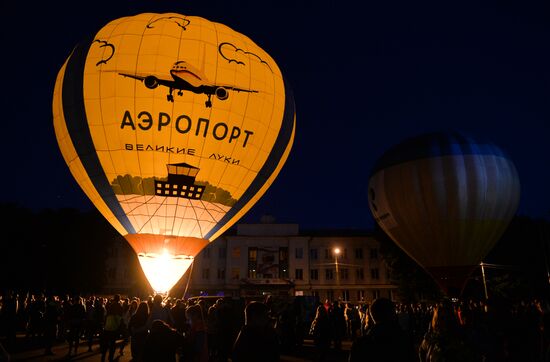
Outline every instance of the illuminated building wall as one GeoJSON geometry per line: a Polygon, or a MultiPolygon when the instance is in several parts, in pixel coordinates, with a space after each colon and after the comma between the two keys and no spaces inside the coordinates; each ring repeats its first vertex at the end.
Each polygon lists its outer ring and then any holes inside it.
{"type": "MultiPolygon", "coordinates": [[[[188,288],[188,295],[216,295],[258,297],[269,295],[317,295],[321,301],[338,299],[355,302],[363,300],[369,301],[377,297],[392,297],[397,286],[390,284],[389,271],[380,254],[378,241],[366,233],[359,235],[347,235],[325,231],[300,233],[298,224],[270,224],[240,224],[233,234],[227,233],[206,247],[196,258],[188,288]],[[336,269],[335,247],[341,248],[336,269]]],[[[188,273],[177,286],[183,291],[187,285],[188,273]]]]}

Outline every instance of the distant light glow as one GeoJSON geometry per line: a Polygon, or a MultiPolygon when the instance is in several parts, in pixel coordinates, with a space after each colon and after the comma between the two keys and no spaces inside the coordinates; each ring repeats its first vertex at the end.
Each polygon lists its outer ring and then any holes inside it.
{"type": "Polygon", "coordinates": [[[171,255],[165,248],[162,254],[150,253],[142,253],[138,254],[138,259],[145,274],[151,286],[155,292],[164,294],[169,292],[170,290],[187,271],[194,259],[192,256],[182,255],[171,255]]]}
{"type": "Polygon", "coordinates": [[[334,248],[334,252],[336,255],[340,254],[341,250],[338,248],[334,248]]]}

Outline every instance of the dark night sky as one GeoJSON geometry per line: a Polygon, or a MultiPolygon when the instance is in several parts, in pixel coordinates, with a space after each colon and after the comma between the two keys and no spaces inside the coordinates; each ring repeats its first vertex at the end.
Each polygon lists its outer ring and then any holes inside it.
{"type": "Polygon", "coordinates": [[[239,1],[99,0],[94,2],[54,1],[32,6],[22,1],[2,1],[2,134],[1,149],[3,169],[1,201],[12,201],[35,209],[69,207],[88,209],[93,207],[71,176],[58,149],[53,129],[51,103],[56,74],[74,46],[89,33],[95,32],[112,19],[144,12],[174,12],[202,17],[225,24],[249,37],[273,56],[294,89],[297,112],[297,132],[293,149],[287,163],[271,188],[244,219],[256,222],[263,213],[271,213],[281,222],[297,222],[304,226],[367,228],[374,224],[367,203],[367,184],[370,171],[378,157],[389,147],[405,138],[426,132],[454,129],[466,132],[476,139],[492,141],[505,150],[516,164],[522,187],[519,215],[550,218],[550,7],[547,2],[461,2],[372,1],[358,7],[359,1],[239,1]]]}

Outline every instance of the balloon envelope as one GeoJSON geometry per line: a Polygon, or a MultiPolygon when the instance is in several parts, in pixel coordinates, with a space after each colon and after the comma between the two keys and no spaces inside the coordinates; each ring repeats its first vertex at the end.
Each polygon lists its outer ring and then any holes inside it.
{"type": "Polygon", "coordinates": [[[381,227],[406,253],[431,274],[446,293],[455,294],[461,291],[469,275],[500,238],[516,211],[519,201],[519,182],[516,170],[512,162],[501,149],[492,144],[478,142],[458,132],[446,133],[431,133],[408,139],[388,150],[377,162],[369,180],[369,205],[374,218],[381,227]]]}
{"type": "Polygon", "coordinates": [[[198,252],[238,220],[265,192],[281,169],[289,154],[294,135],[295,123],[294,101],[290,90],[274,60],[250,39],[226,26],[200,18],[171,13],[157,14],[148,13],[114,20],[75,48],[58,74],[53,99],[54,128],[60,149],[75,179],[97,208],[133,247],[148,279],[155,291],[168,291],[185,272],[198,252]]]}

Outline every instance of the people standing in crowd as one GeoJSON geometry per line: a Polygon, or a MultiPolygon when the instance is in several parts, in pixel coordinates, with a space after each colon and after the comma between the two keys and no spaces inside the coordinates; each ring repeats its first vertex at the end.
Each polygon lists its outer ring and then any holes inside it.
{"type": "Polygon", "coordinates": [[[120,295],[116,294],[111,301],[109,301],[106,307],[106,316],[102,335],[100,343],[101,355],[101,361],[104,362],[108,351],[108,358],[109,362],[113,362],[116,345],[116,341],[120,335],[120,330],[122,322],[123,309],[120,300],[120,295]]]}
{"type": "Polygon", "coordinates": [[[95,336],[103,337],[103,327],[106,313],[106,309],[104,304],[104,300],[101,296],[94,299],[93,305],[92,318],[90,328],[87,334],[88,352],[92,352],[93,341],[95,336]]]}
{"type": "Polygon", "coordinates": [[[203,317],[202,308],[198,303],[187,308],[186,312],[186,316],[189,322],[189,330],[185,337],[185,344],[184,349],[185,361],[194,362],[209,362],[209,353],[207,339],[207,332],[206,323],[203,317]]]}
{"type": "MultiPolygon", "coordinates": [[[[414,360],[429,362],[441,360],[450,361],[547,361],[550,348],[550,304],[535,300],[518,302],[502,298],[492,298],[486,301],[469,300],[456,302],[400,304],[393,308],[386,306],[387,315],[382,313],[384,304],[378,299],[370,308],[367,303],[361,303],[361,317],[369,321],[363,337],[358,337],[351,347],[350,362],[369,356],[365,361],[392,360],[409,361],[412,354],[414,360]],[[405,356],[400,354],[405,350],[414,351],[405,356]]],[[[156,361],[173,360],[175,354],[182,354],[179,360],[187,362],[227,362],[233,348],[248,351],[249,355],[235,353],[233,361],[263,352],[260,362],[264,359],[271,347],[258,347],[270,340],[259,332],[253,333],[251,313],[245,315],[243,305],[231,299],[219,298],[209,311],[205,321],[202,306],[211,298],[189,299],[190,307],[185,317],[186,301],[176,300],[169,312],[170,301],[151,297],[151,305],[163,306],[159,315],[166,311],[170,314],[163,317],[174,321],[173,327],[181,340],[173,354],[173,344],[157,336],[172,335],[160,325],[153,347],[162,342],[168,343],[167,354],[152,352],[147,357],[156,361]],[[253,343],[255,337],[261,339],[253,343]],[[251,345],[247,350],[243,345],[251,345]],[[186,346],[184,354],[182,344],[186,346]]],[[[87,324],[85,333],[90,351],[95,337],[106,322],[106,333],[100,333],[102,360],[106,359],[108,350],[110,360],[114,359],[115,344],[122,331],[115,321],[130,317],[127,324],[131,339],[132,360],[141,362],[149,330],[147,323],[149,316],[147,303],[135,298],[125,312],[118,296],[109,301],[107,314],[103,298],[91,296],[85,307],[87,324]],[[118,314],[118,319],[105,315],[118,314]],[[97,322],[90,326],[90,319],[97,322]],[[120,312],[112,313],[120,308],[120,312]]],[[[37,294],[25,293],[27,300],[18,304],[27,311],[19,316],[18,333],[25,332],[43,339],[46,354],[51,354],[58,334],[58,328],[65,326],[70,355],[75,354],[82,331],[78,326],[82,316],[82,303],[78,297],[72,298],[66,305],[63,324],[61,320],[61,306],[58,297],[47,293],[48,298],[46,302],[37,294]]],[[[315,361],[331,360],[335,355],[347,353],[330,350],[333,326],[324,306],[320,304],[310,331],[315,344],[315,361]]],[[[270,332],[275,330],[273,320],[277,320],[281,331],[288,329],[281,327],[288,318],[288,300],[270,298],[270,311],[264,303],[270,332]]],[[[11,307],[7,296],[0,297],[0,316],[4,317],[11,307]]],[[[284,350],[283,340],[276,333],[276,353],[294,354],[291,349],[284,350]]],[[[349,329],[353,305],[349,304],[344,312],[349,329]]],[[[5,333],[6,324],[2,318],[0,328],[5,333]]],[[[336,308],[332,304],[329,309],[332,313],[336,308]]],[[[348,336],[353,337],[354,333],[349,331],[348,336]]]]}
{"type": "Polygon", "coordinates": [[[326,307],[323,305],[319,305],[316,310],[316,314],[312,322],[309,333],[312,337],[314,342],[315,347],[316,355],[315,361],[320,362],[324,361],[326,357],[327,353],[330,348],[331,338],[331,327],[328,313],[326,307]]]}
{"type": "MultiPolygon", "coordinates": [[[[218,345],[218,360],[221,362],[227,362],[233,348],[233,346],[241,327],[244,322],[244,314],[242,309],[236,307],[236,304],[231,303],[223,299],[218,299],[216,310],[218,322],[218,335],[217,339],[218,345]]],[[[273,325],[270,317],[270,324],[273,328],[273,325]]]]}
{"type": "Polygon", "coordinates": [[[389,299],[383,298],[379,298],[374,300],[370,308],[370,316],[373,322],[373,326],[369,329],[365,335],[353,342],[349,356],[349,362],[360,362],[364,361],[407,362],[417,361],[417,359],[412,342],[398,324],[394,305],[389,299]]]}
{"type": "Polygon", "coordinates": [[[184,334],[187,329],[187,319],[185,315],[186,309],[185,301],[181,299],[177,299],[175,304],[170,311],[170,313],[174,322],[173,326],[179,333],[184,334]]]}
{"type": "Polygon", "coordinates": [[[219,310],[222,303],[222,299],[218,299],[208,310],[206,321],[207,321],[207,326],[208,344],[210,360],[214,362],[218,362],[220,359],[220,340],[219,342],[221,326],[219,315],[219,310]]]}
{"type": "Polygon", "coordinates": [[[331,326],[332,338],[334,345],[335,350],[342,350],[342,341],[345,335],[346,329],[346,323],[344,314],[344,310],[341,305],[339,301],[334,301],[329,311],[329,318],[331,326]]]}
{"type": "Polygon", "coordinates": [[[359,333],[360,327],[360,317],[358,309],[351,303],[346,303],[346,306],[344,312],[346,323],[347,331],[347,335],[352,341],[356,339],[359,333]]]}
{"type": "Polygon", "coordinates": [[[360,319],[360,335],[363,336],[366,334],[367,329],[367,325],[369,321],[369,305],[366,303],[362,303],[359,309],[360,319]]]}
{"type": "Polygon", "coordinates": [[[419,349],[419,357],[421,362],[427,362],[446,361],[450,362],[469,361],[482,361],[481,356],[476,355],[474,348],[469,344],[463,329],[461,328],[456,311],[450,301],[443,301],[434,308],[433,315],[428,331],[424,337],[419,349]]]}
{"type": "Polygon", "coordinates": [[[67,324],[67,317],[70,313],[68,311],[70,304],[70,299],[69,295],[63,295],[59,300],[60,310],[60,314],[58,322],[57,335],[57,340],[62,342],[66,340],[67,324]]]}
{"type": "Polygon", "coordinates": [[[154,320],[161,320],[165,322],[169,325],[173,325],[174,323],[169,309],[163,305],[163,296],[157,293],[153,298],[152,303],[150,306],[150,313],[148,323],[149,330],[151,328],[154,320]]]}
{"type": "Polygon", "coordinates": [[[275,331],[270,325],[270,321],[267,307],[264,303],[258,302],[250,302],[245,309],[245,323],[238,335],[233,348],[232,357],[232,362],[255,362],[257,361],[270,362],[280,361],[279,346],[279,342],[275,331]]]}
{"type": "Polygon", "coordinates": [[[157,319],[153,321],[149,335],[146,338],[144,343],[142,359],[143,362],[176,362],[176,353],[183,345],[184,341],[184,337],[166,323],[166,322],[157,319]]]}
{"type": "Polygon", "coordinates": [[[83,302],[82,298],[78,296],[74,296],[69,302],[65,309],[65,324],[64,324],[67,329],[66,336],[69,347],[67,356],[70,356],[74,349],[74,353],[77,354],[78,346],[79,348],[80,337],[82,333],[85,319],[86,317],[86,311],[83,302]]]}
{"type": "Polygon", "coordinates": [[[46,305],[45,298],[43,294],[35,295],[31,295],[30,299],[27,303],[27,311],[26,338],[34,339],[43,335],[43,319],[46,305]]]}
{"type": "Polygon", "coordinates": [[[54,295],[49,295],[46,300],[43,321],[45,352],[46,355],[54,355],[52,348],[56,338],[57,330],[57,325],[59,321],[61,314],[61,309],[58,301],[54,295]]]}
{"type": "Polygon", "coordinates": [[[132,360],[136,362],[142,361],[145,342],[149,332],[147,324],[149,317],[149,307],[146,301],[139,302],[139,304],[135,313],[131,317],[128,324],[128,328],[130,335],[130,343],[132,360]]]}
{"type": "Polygon", "coordinates": [[[281,346],[281,350],[286,353],[289,353],[293,351],[297,344],[296,330],[297,318],[297,313],[295,307],[293,303],[288,302],[283,304],[282,309],[279,311],[279,315],[277,325],[278,334],[281,346]]]}
{"type": "Polygon", "coordinates": [[[119,354],[123,356],[124,349],[128,343],[130,336],[128,326],[131,317],[135,312],[138,306],[137,299],[130,302],[129,298],[125,298],[122,303],[123,309],[122,320],[120,328],[120,333],[122,338],[122,342],[120,343],[119,350],[119,354]]]}
{"type": "Polygon", "coordinates": [[[8,348],[13,348],[16,342],[16,338],[19,306],[18,295],[13,291],[9,291],[2,300],[2,308],[0,311],[0,327],[3,327],[6,338],[6,343],[8,348]]]}
{"type": "Polygon", "coordinates": [[[87,342],[88,346],[88,352],[92,351],[92,345],[95,331],[94,320],[94,298],[93,296],[86,299],[85,304],[86,316],[84,326],[84,337],[87,342]],[[92,343],[89,342],[92,341],[92,343]]]}

